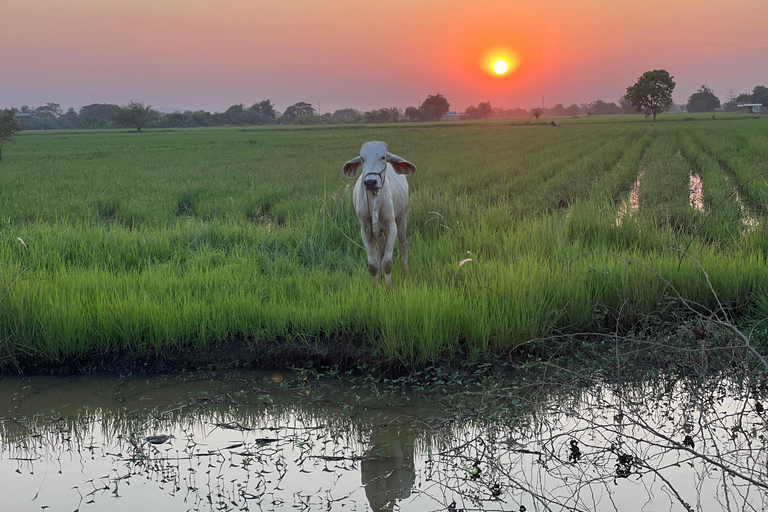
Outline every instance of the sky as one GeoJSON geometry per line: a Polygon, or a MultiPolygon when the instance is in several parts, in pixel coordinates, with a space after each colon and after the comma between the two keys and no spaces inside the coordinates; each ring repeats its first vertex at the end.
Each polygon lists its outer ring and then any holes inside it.
{"type": "Polygon", "coordinates": [[[60,104],[63,109],[95,103],[126,104],[133,100],[159,108],[222,111],[239,102],[248,106],[268,98],[280,109],[304,100],[323,113],[350,107],[363,111],[387,107],[417,106],[427,95],[444,94],[454,111],[488,100],[493,106],[507,108],[617,100],[646,70],[667,69],[677,84],[672,99],[680,104],[706,83],[723,102],[730,92],[750,92],[755,85],[768,85],[768,0],[225,0],[27,0],[4,3],[0,39],[0,108],[60,104]],[[518,64],[504,76],[492,75],[489,62],[498,54],[518,64]]]}

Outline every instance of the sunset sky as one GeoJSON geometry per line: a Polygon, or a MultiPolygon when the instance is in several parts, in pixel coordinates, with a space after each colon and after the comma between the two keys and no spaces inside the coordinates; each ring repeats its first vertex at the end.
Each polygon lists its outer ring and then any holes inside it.
{"type": "Polygon", "coordinates": [[[52,102],[77,109],[86,104],[138,101],[157,107],[222,111],[235,104],[271,99],[279,110],[303,100],[326,113],[351,106],[360,110],[414,106],[429,94],[443,93],[455,111],[486,101],[505,108],[547,105],[579,103],[596,100],[615,101],[646,70],[664,68],[678,82],[673,97],[680,104],[705,83],[724,101],[729,91],[750,92],[755,85],[768,85],[768,0],[475,0],[226,0],[25,0],[3,3],[0,36],[0,108],[41,105],[52,102]],[[518,59],[517,68],[501,77],[492,75],[488,60],[498,53],[518,59]]]}

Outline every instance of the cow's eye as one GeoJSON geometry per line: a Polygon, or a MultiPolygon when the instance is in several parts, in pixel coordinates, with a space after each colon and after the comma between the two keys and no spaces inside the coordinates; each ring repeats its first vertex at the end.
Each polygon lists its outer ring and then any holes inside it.
{"type": "Polygon", "coordinates": [[[382,161],[386,159],[385,158],[383,155],[381,158],[382,161]]]}

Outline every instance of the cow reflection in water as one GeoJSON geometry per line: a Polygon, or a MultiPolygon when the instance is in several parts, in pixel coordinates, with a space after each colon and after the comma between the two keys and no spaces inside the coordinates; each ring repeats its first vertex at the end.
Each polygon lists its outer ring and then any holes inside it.
{"type": "Polygon", "coordinates": [[[415,481],[415,474],[413,458],[415,434],[395,426],[386,426],[375,429],[371,435],[371,446],[366,452],[366,458],[361,463],[362,480],[368,500],[374,512],[393,511],[396,501],[409,497],[415,481]]]}

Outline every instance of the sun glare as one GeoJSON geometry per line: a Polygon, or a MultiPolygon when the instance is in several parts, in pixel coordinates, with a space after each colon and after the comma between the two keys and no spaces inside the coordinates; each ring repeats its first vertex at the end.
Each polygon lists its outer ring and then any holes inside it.
{"type": "Polygon", "coordinates": [[[488,51],[481,59],[481,63],[484,70],[490,74],[497,77],[504,77],[515,72],[519,64],[519,59],[516,53],[510,49],[497,47],[488,51]]]}
{"type": "Polygon", "coordinates": [[[508,69],[508,65],[506,61],[499,59],[494,62],[492,66],[494,72],[500,75],[506,73],[508,69]]]}

